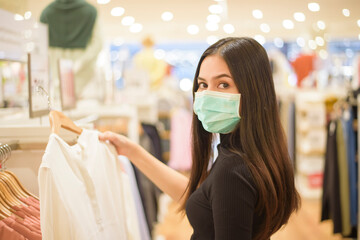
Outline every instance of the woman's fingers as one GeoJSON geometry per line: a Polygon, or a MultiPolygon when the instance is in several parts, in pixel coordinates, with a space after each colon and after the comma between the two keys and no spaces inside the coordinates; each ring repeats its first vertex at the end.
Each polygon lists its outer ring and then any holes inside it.
{"type": "Polygon", "coordinates": [[[100,134],[99,135],[99,140],[104,141],[108,140],[114,144],[117,143],[118,139],[117,141],[117,137],[115,133],[108,131],[100,134]]]}
{"type": "Polygon", "coordinates": [[[110,131],[106,131],[108,132],[100,133],[99,136],[99,140],[102,141],[108,141],[112,144],[113,144],[116,149],[118,153],[118,154],[122,154],[121,151],[126,143],[126,142],[123,136],[117,134],[110,131]]]}

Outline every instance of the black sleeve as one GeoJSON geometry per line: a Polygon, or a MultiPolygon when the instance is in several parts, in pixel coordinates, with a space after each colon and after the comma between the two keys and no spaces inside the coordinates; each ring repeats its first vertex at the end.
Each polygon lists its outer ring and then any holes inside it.
{"type": "Polygon", "coordinates": [[[215,240],[232,240],[234,239],[251,240],[252,238],[253,217],[257,198],[256,191],[251,183],[249,173],[244,166],[233,168],[227,166],[227,167],[216,173],[216,180],[211,191],[211,201],[215,231],[215,240]]]}

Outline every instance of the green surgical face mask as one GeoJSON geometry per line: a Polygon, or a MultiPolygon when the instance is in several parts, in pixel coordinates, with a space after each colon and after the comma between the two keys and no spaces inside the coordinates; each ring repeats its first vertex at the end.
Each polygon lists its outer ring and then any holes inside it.
{"type": "Polygon", "coordinates": [[[241,118],[239,114],[240,98],[240,94],[236,94],[205,90],[203,91],[195,93],[195,99],[193,108],[195,113],[200,121],[205,130],[212,133],[220,133],[224,134],[232,132],[236,126],[239,122],[241,118]]]}

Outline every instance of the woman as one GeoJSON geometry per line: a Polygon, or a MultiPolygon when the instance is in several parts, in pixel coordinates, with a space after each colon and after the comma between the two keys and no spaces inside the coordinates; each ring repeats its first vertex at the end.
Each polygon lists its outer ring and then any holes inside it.
{"type": "Polygon", "coordinates": [[[187,214],[194,231],[191,239],[207,240],[212,239],[222,240],[247,239],[267,239],[287,222],[292,212],[299,208],[300,200],[294,185],[294,175],[287,151],[286,142],[280,122],[271,70],[267,54],[263,47],[251,38],[225,38],[212,45],[203,53],[196,71],[193,88],[194,102],[194,110],[192,132],[192,151],[193,165],[189,179],[158,161],[143,149],[123,136],[108,132],[101,135],[100,140],[108,140],[114,144],[118,153],[126,156],[161,189],[175,200],[181,203],[187,214]],[[220,143],[218,147],[218,156],[210,171],[208,169],[212,151],[211,145],[213,140],[214,133],[220,133],[220,143]]]}

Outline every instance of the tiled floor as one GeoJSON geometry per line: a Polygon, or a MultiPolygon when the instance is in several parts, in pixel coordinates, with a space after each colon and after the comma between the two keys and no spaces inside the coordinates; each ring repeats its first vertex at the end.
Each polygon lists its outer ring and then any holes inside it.
{"type": "MultiPolygon", "coordinates": [[[[332,235],[332,224],[330,221],[324,222],[320,222],[321,204],[320,200],[312,200],[302,199],[302,206],[298,213],[294,214],[290,219],[288,224],[274,235],[270,238],[273,240],[337,240],[343,239],[338,235],[332,235]]],[[[192,230],[185,216],[184,218],[176,211],[178,206],[172,201],[168,206],[168,211],[163,218],[163,222],[158,224],[155,228],[154,233],[154,240],[189,240],[191,235],[192,230]]]]}

